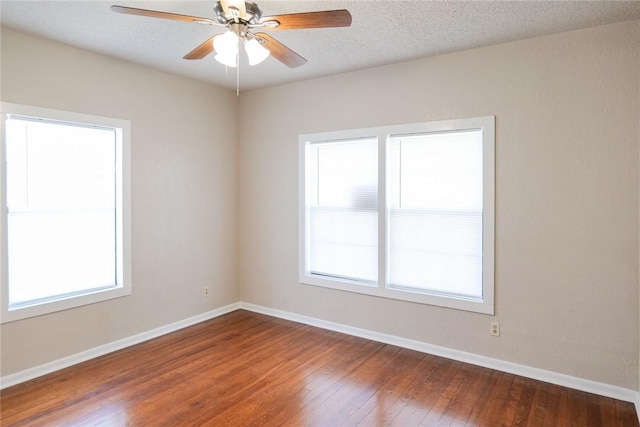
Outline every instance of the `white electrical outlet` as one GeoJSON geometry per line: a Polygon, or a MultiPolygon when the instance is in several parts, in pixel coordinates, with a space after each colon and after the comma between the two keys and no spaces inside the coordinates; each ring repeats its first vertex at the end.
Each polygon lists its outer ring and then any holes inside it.
{"type": "Polygon", "coordinates": [[[490,325],[490,334],[493,336],[500,336],[500,323],[498,322],[491,322],[490,325]]]}
{"type": "Polygon", "coordinates": [[[204,287],[203,293],[205,297],[208,297],[209,295],[209,289],[208,287],[204,287]]]}

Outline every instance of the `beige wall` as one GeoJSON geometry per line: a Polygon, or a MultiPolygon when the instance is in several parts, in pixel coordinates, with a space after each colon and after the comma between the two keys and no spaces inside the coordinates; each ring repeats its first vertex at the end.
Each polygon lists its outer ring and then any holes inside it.
{"type": "Polygon", "coordinates": [[[638,386],[639,314],[638,297],[639,142],[640,20],[468,51],[245,93],[240,100],[239,193],[239,282],[243,301],[526,365],[636,390],[638,386]],[[298,135],[315,132],[486,115],[496,115],[496,317],[424,305],[389,300],[299,284],[297,280],[298,135]],[[489,321],[501,321],[501,338],[489,336],[489,321]]]}
{"type": "Polygon", "coordinates": [[[235,93],[29,36],[2,28],[2,52],[1,97],[4,101],[132,120],[132,258],[133,292],[131,296],[66,311],[2,325],[2,376],[13,373],[200,314],[239,300],[236,282],[236,156],[237,100],[235,93]],[[211,294],[207,299],[203,295],[203,286],[210,286],[211,294]]]}

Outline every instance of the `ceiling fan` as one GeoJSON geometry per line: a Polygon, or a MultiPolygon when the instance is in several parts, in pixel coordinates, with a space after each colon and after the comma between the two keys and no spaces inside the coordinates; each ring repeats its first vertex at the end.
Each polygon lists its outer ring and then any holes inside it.
{"type": "Polygon", "coordinates": [[[215,51],[215,59],[229,67],[236,67],[238,63],[239,42],[242,41],[251,66],[261,62],[270,55],[289,67],[294,68],[305,64],[307,60],[269,35],[263,32],[253,33],[254,29],[271,30],[306,29],[311,28],[350,27],[352,20],[351,14],[346,9],[266,16],[262,16],[262,10],[255,2],[248,0],[219,0],[214,5],[215,19],[115,5],[111,6],[111,10],[120,13],[189,22],[228,28],[226,32],[212,36],[183,57],[185,59],[201,59],[215,51]]]}

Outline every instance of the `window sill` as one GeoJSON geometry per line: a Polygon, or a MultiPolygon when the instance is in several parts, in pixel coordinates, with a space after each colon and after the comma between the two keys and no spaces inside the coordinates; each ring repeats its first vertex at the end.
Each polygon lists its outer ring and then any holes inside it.
{"type": "Polygon", "coordinates": [[[103,289],[83,294],[64,297],[51,301],[42,302],[13,309],[7,309],[3,307],[2,317],[0,323],[3,324],[15,321],[57,312],[69,309],[131,295],[131,287],[118,287],[116,288],[103,289]]]}
{"type": "Polygon", "coordinates": [[[462,297],[450,295],[443,296],[431,293],[380,287],[375,284],[361,283],[349,280],[331,279],[316,275],[304,275],[299,278],[300,284],[315,286],[378,297],[402,301],[473,312],[490,315],[494,315],[494,301],[488,298],[482,299],[467,299],[462,297]]]}

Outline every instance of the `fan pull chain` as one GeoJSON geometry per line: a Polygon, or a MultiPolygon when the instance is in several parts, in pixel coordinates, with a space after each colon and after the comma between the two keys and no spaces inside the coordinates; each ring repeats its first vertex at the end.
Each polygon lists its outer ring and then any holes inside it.
{"type": "Polygon", "coordinates": [[[236,94],[238,98],[239,96],[239,71],[240,67],[239,58],[239,48],[236,54],[236,94]]]}

